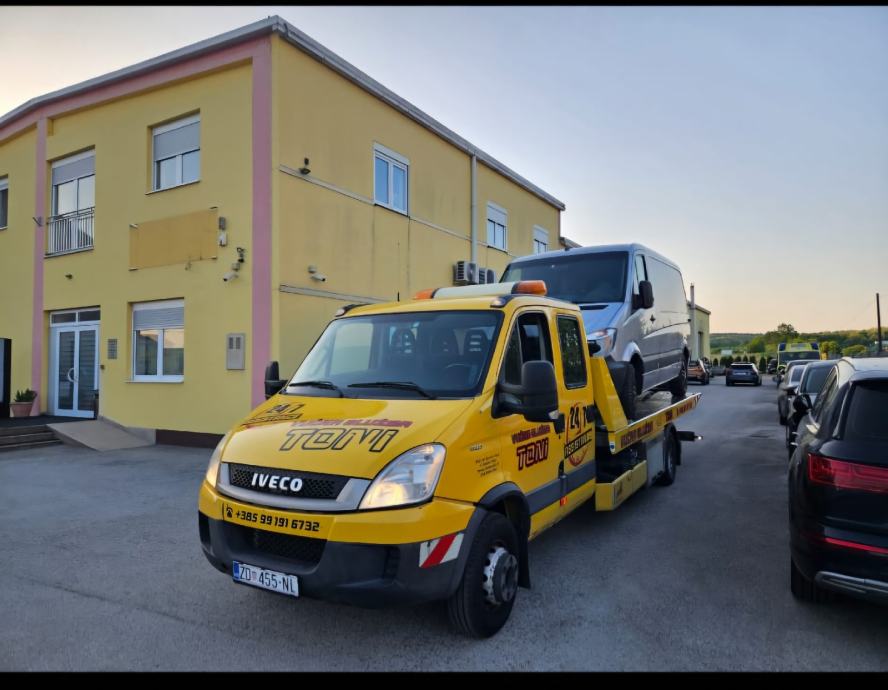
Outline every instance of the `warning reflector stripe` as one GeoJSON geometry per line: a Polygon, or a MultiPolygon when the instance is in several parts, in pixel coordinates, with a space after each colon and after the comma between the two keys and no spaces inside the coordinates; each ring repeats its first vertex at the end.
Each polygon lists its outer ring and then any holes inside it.
{"type": "Polygon", "coordinates": [[[420,567],[425,568],[432,567],[456,558],[459,552],[463,537],[463,533],[449,535],[436,539],[421,543],[420,546],[419,563],[420,567]]]}

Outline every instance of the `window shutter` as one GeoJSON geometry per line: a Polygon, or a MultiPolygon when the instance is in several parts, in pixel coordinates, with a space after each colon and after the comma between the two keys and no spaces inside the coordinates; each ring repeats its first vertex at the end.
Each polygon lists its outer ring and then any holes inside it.
{"type": "Polygon", "coordinates": [[[134,307],[133,319],[134,325],[134,330],[158,329],[167,328],[180,328],[184,327],[184,305],[156,308],[139,308],[138,305],[134,307]]]}
{"type": "Polygon", "coordinates": [[[487,219],[493,221],[498,224],[503,226],[507,226],[507,214],[488,202],[487,211],[487,219]]]}
{"type": "Polygon", "coordinates": [[[53,186],[79,178],[89,176],[95,174],[95,154],[69,162],[65,160],[59,161],[53,164],[52,171],[52,184],[53,186]]]}
{"type": "Polygon", "coordinates": [[[199,121],[191,124],[158,134],[154,135],[154,160],[157,161],[200,148],[199,141],[199,121]]]}

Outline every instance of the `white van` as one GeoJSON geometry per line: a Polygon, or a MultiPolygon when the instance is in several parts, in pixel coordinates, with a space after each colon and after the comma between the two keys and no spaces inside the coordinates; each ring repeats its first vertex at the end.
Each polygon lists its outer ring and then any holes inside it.
{"type": "Polygon", "coordinates": [[[658,253],[642,245],[633,243],[568,249],[532,255],[514,260],[507,267],[501,282],[542,279],[548,287],[548,296],[575,303],[581,308],[590,352],[607,360],[627,416],[634,417],[636,394],[655,389],[666,389],[676,396],[686,395],[690,329],[688,307],[680,268],[658,253]]]}

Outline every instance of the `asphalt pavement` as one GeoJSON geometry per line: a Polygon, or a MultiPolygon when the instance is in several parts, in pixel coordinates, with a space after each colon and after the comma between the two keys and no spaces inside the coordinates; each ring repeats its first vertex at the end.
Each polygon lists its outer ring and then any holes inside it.
{"type": "Polygon", "coordinates": [[[512,618],[498,635],[486,641],[471,640],[451,634],[442,606],[368,610],[307,599],[290,599],[233,583],[204,560],[197,534],[197,493],[210,451],[164,446],[105,452],[63,446],[0,454],[0,540],[4,562],[0,572],[0,670],[484,670],[888,670],[888,609],[846,598],[824,606],[799,603],[790,595],[786,475],[783,429],[777,422],[775,386],[767,376],[763,387],[724,387],[723,377],[690,389],[704,393],[701,403],[679,426],[702,434],[702,442],[684,444],[683,459],[673,486],[646,488],[613,513],[597,513],[587,504],[531,544],[532,590],[520,590],[512,618]]]}

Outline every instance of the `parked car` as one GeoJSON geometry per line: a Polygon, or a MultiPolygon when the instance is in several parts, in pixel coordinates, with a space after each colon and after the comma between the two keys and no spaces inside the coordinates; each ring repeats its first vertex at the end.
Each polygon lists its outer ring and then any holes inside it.
{"type": "Polygon", "coordinates": [[[507,266],[501,281],[544,280],[547,287],[547,296],[575,303],[581,308],[587,341],[597,357],[605,358],[627,417],[635,418],[636,395],[651,390],[667,389],[676,397],[685,397],[687,390],[690,327],[687,309],[687,301],[680,269],[667,258],[640,244],[627,244],[575,248],[568,251],[552,251],[516,259],[507,266]]]}
{"type": "Polygon", "coordinates": [[[762,378],[755,364],[751,363],[733,363],[727,367],[725,374],[726,378],[725,382],[728,387],[737,383],[750,383],[756,386],[762,385],[762,378]]]}
{"type": "MultiPolygon", "coordinates": [[[[796,388],[796,395],[807,395],[811,405],[816,404],[816,399],[826,379],[836,360],[823,360],[825,361],[810,362],[803,368],[802,375],[796,388]]],[[[792,448],[791,444],[792,436],[796,431],[799,422],[804,415],[799,414],[792,406],[792,398],[788,398],[787,422],[785,426],[786,432],[786,446],[791,456],[792,448]]]]}
{"type": "Polygon", "coordinates": [[[801,379],[804,370],[808,363],[805,361],[793,361],[788,364],[785,373],[774,378],[778,381],[777,394],[777,402],[779,421],[780,425],[786,425],[788,416],[792,413],[791,401],[791,397],[795,395],[797,387],[801,379]]]}
{"type": "Polygon", "coordinates": [[[777,374],[777,363],[776,359],[769,359],[767,366],[767,374],[777,374]]]}
{"type": "Polygon", "coordinates": [[[709,385],[710,373],[703,361],[699,360],[690,360],[688,364],[688,381],[695,381],[705,385],[709,385]]]}
{"type": "Polygon", "coordinates": [[[805,414],[799,425],[788,473],[791,564],[790,586],[794,596],[804,601],[826,601],[834,591],[874,600],[888,601],[888,423],[888,360],[881,358],[846,358],[833,363],[816,403],[810,408],[805,393],[796,397],[793,405],[805,414]]]}

